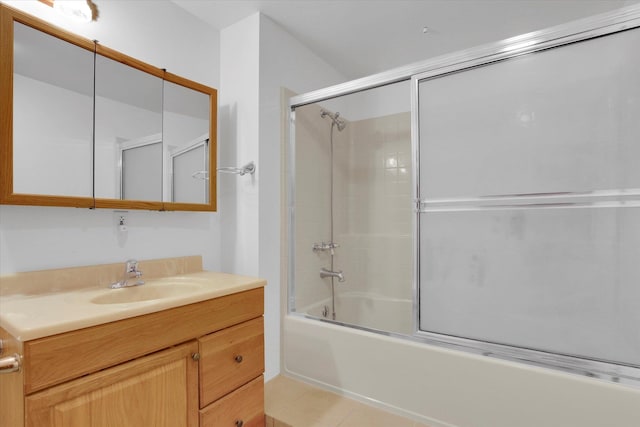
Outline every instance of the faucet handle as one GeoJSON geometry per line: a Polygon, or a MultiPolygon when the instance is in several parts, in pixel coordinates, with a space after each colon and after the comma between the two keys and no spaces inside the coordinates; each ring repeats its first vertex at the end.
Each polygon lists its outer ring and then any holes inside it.
{"type": "Polygon", "coordinates": [[[126,261],[126,265],[125,270],[127,273],[134,273],[138,271],[138,261],[134,259],[130,259],[126,261]]]}

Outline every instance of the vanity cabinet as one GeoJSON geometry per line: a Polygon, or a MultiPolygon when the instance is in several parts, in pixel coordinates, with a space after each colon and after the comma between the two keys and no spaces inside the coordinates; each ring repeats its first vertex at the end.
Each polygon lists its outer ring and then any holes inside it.
{"type": "Polygon", "coordinates": [[[0,376],[0,424],[4,427],[138,427],[143,426],[166,427],[243,427],[264,426],[264,405],[263,382],[264,358],[263,287],[117,321],[23,342],[13,339],[0,329],[0,336],[17,352],[24,354],[22,371],[0,376]]]}

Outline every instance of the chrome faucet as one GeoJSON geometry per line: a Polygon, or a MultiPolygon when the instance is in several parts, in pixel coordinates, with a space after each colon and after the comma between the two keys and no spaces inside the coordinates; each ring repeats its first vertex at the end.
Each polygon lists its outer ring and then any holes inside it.
{"type": "Polygon", "coordinates": [[[337,271],[332,271],[325,268],[321,268],[320,273],[320,277],[323,278],[329,277],[333,277],[337,278],[339,282],[344,282],[345,280],[343,273],[341,270],[337,271]]]}
{"type": "Polygon", "coordinates": [[[144,284],[144,280],[141,280],[142,272],[141,270],[138,270],[138,261],[134,259],[126,260],[125,271],[122,280],[111,284],[110,287],[114,289],[140,285],[144,284]],[[134,282],[130,283],[129,280],[133,278],[137,279],[134,282]]]}

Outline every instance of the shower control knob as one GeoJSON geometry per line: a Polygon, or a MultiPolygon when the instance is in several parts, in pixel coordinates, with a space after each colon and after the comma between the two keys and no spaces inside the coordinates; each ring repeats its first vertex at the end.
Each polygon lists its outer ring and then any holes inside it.
{"type": "Polygon", "coordinates": [[[243,356],[241,355],[236,355],[234,359],[237,363],[241,363],[243,360],[243,356]]]}

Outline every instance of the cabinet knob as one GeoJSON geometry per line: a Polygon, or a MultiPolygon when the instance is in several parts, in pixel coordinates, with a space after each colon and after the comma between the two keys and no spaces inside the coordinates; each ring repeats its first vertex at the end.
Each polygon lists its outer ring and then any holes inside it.
{"type": "Polygon", "coordinates": [[[244,422],[242,421],[244,420],[236,420],[235,424],[236,426],[237,427],[243,427],[244,422]]]}
{"type": "Polygon", "coordinates": [[[191,356],[194,361],[196,361],[200,360],[201,356],[200,353],[196,353],[198,352],[194,353],[191,356]]]}
{"type": "Polygon", "coordinates": [[[241,363],[243,360],[243,356],[241,355],[236,355],[234,359],[237,363],[241,363]]]}

